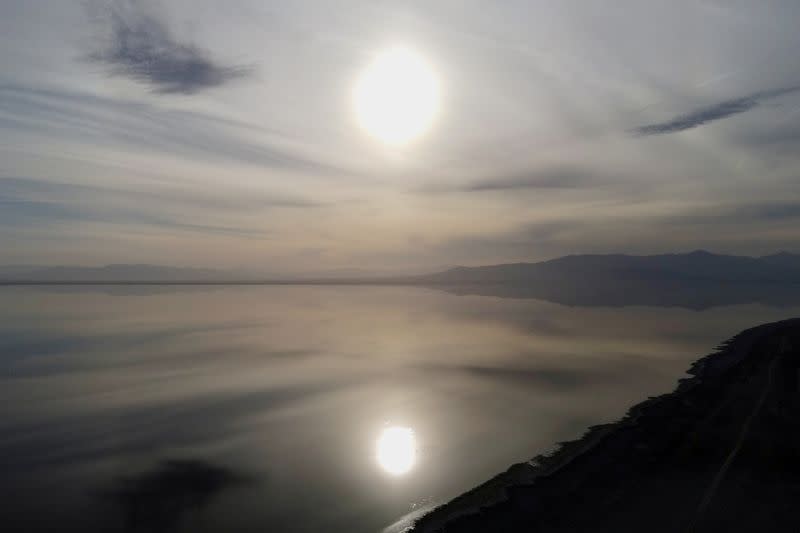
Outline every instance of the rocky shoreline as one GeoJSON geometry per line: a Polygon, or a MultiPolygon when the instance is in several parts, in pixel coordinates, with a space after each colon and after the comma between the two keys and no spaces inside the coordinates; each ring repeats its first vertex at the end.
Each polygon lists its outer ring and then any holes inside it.
{"type": "MultiPolygon", "coordinates": [[[[725,447],[723,442],[718,443],[720,452],[709,451],[702,424],[726,420],[719,435],[735,434],[735,417],[747,411],[746,401],[730,394],[731,387],[742,387],[742,397],[748,397],[751,388],[757,389],[764,370],[766,357],[758,357],[765,351],[776,350],[776,338],[800,337],[800,318],[758,326],[744,331],[719,346],[716,351],[695,362],[673,392],[648,399],[634,407],[619,421],[592,427],[579,439],[562,443],[552,452],[512,466],[506,471],[420,518],[412,529],[416,533],[467,531],[578,531],[596,528],[596,522],[573,519],[558,519],[559,513],[571,513],[570,498],[604,497],[604,490],[614,492],[621,501],[633,494],[626,487],[626,480],[648,488],[660,476],[672,477],[678,472],[691,485],[703,485],[702,467],[691,466],[694,448],[707,451],[709,468],[715,464],[711,458],[721,454],[725,447]],[[659,465],[671,465],[663,470],[659,465]]],[[[611,519],[607,530],[624,531],[638,520],[617,520],[611,519]]],[[[580,505],[580,513],[602,511],[598,504],[580,505]]],[[[689,498],[684,504],[688,512],[693,507],[689,498]]]]}

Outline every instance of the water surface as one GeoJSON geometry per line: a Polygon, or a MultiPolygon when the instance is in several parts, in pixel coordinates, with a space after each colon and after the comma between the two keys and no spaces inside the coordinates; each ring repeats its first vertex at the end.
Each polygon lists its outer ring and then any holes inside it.
{"type": "Polygon", "coordinates": [[[455,496],[510,466],[581,434],[587,426],[619,418],[631,404],[672,389],[691,362],[742,329],[761,323],[800,315],[800,308],[738,305],[702,310],[650,307],[569,307],[537,300],[454,294],[424,288],[351,286],[95,287],[5,287],[0,289],[0,480],[0,522],[14,530],[370,532],[382,531],[409,514],[455,496]],[[387,428],[403,428],[398,434],[414,436],[413,464],[393,470],[376,448],[387,428]]]}

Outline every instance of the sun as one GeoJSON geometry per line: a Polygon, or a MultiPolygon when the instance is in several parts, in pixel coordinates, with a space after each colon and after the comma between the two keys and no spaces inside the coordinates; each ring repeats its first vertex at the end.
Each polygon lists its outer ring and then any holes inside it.
{"type": "Polygon", "coordinates": [[[360,125],[371,135],[388,144],[397,145],[406,143],[424,133],[431,125],[439,108],[439,84],[436,74],[424,58],[412,50],[404,47],[393,47],[377,55],[371,64],[367,66],[357,81],[353,95],[355,108],[360,125]]]}
{"type": "Polygon", "coordinates": [[[413,467],[416,460],[416,439],[412,428],[395,426],[384,429],[377,441],[376,450],[377,461],[382,468],[387,472],[393,475],[401,475],[406,473],[413,467]]]}

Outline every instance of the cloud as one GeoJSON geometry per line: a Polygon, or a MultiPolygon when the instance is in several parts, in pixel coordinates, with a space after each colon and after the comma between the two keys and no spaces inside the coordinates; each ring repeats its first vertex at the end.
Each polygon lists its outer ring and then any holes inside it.
{"type": "Polygon", "coordinates": [[[58,227],[70,222],[75,223],[87,222],[91,223],[112,224],[133,227],[151,227],[177,231],[212,234],[232,235],[251,238],[264,238],[268,234],[262,230],[227,226],[187,223],[168,217],[144,214],[131,210],[117,212],[89,209],[81,209],[49,202],[25,201],[8,201],[0,199],[0,223],[9,228],[16,226],[23,227],[45,226],[58,227]]]}
{"type": "Polygon", "coordinates": [[[674,133],[698,127],[705,124],[749,111],[759,105],[762,101],[798,91],[800,87],[790,87],[755,93],[745,97],[729,100],[682,115],[668,121],[642,126],[632,130],[636,135],[643,136],[656,135],[674,133]]]}
{"type": "Polygon", "coordinates": [[[797,119],[800,118],[800,109],[796,108],[787,113],[778,124],[774,120],[760,128],[754,128],[737,132],[733,138],[735,142],[746,148],[767,149],[773,154],[785,154],[793,157],[797,152],[797,148],[800,143],[800,124],[797,119]]]}
{"type": "Polygon", "coordinates": [[[530,387],[541,387],[556,390],[571,390],[597,384],[604,378],[610,377],[603,372],[584,369],[549,368],[535,369],[512,366],[507,367],[497,366],[461,365],[454,368],[477,377],[530,387]]]}
{"type": "Polygon", "coordinates": [[[768,202],[749,205],[735,205],[709,206],[701,211],[695,210],[664,217],[657,221],[671,225],[681,224],[685,225],[694,224],[709,227],[713,225],[729,226],[735,224],[741,226],[752,226],[765,223],[786,221],[790,222],[800,218],[800,203],[788,201],[768,202]]]}
{"type": "Polygon", "coordinates": [[[527,261],[555,257],[576,250],[569,247],[575,235],[581,235],[592,228],[595,222],[561,218],[559,219],[546,219],[536,222],[524,222],[505,230],[478,235],[456,235],[434,245],[433,250],[439,256],[451,263],[468,265],[489,264],[503,262],[527,261]]]}
{"type": "Polygon", "coordinates": [[[780,201],[767,198],[757,201],[734,197],[718,197],[687,206],[680,203],[668,206],[655,204],[659,211],[644,216],[639,212],[621,208],[615,204],[582,207],[578,204],[558,217],[521,222],[499,230],[452,235],[431,245],[427,251],[445,264],[474,265],[540,260],[576,253],[614,253],[618,252],[648,254],[699,248],[711,248],[728,253],[751,255],[771,252],[777,249],[795,249],[797,238],[794,229],[800,219],[800,197],[786,192],[780,201]]]}
{"type": "Polygon", "coordinates": [[[183,157],[192,161],[220,159],[298,172],[312,172],[318,175],[358,176],[353,170],[287,147],[291,139],[279,132],[256,125],[220,117],[209,113],[161,108],[151,104],[104,97],[88,93],[46,89],[27,86],[0,85],[0,130],[13,134],[39,135],[41,139],[38,149],[44,152],[53,141],[66,138],[92,147],[92,160],[99,148],[123,146],[140,154],[145,150],[183,157]]]}
{"type": "Polygon", "coordinates": [[[742,214],[751,218],[765,220],[776,220],[795,219],[800,218],[800,205],[793,203],[771,203],[744,209],[742,214]]]}
{"type": "Polygon", "coordinates": [[[548,170],[523,172],[488,178],[483,178],[466,182],[449,184],[431,183],[423,186],[417,190],[423,193],[481,192],[502,191],[517,191],[529,189],[578,189],[602,183],[609,183],[616,180],[606,176],[602,176],[595,172],[576,168],[557,168],[548,170]]]}
{"type": "MultiPolygon", "coordinates": [[[[455,372],[463,373],[474,377],[501,382],[507,385],[542,388],[561,392],[605,384],[612,384],[620,380],[617,366],[611,364],[607,369],[585,368],[563,368],[547,367],[533,368],[511,363],[507,364],[501,364],[495,365],[483,365],[461,364],[452,365],[430,364],[420,366],[426,372],[444,372],[451,375],[455,372]]],[[[526,332],[530,332],[529,327],[526,332]]]]}
{"type": "Polygon", "coordinates": [[[206,219],[211,214],[261,213],[268,209],[303,209],[319,207],[323,204],[300,198],[247,191],[237,192],[211,192],[161,187],[154,190],[138,190],[134,188],[115,188],[54,182],[24,178],[12,178],[0,177],[0,224],[7,227],[41,225],[62,225],[68,222],[90,222],[121,225],[158,227],[180,231],[233,235],[245,237],[264,237],[265,233],[257,228],[194,223],[197,211],[202,209],[206,219]]]}
{"type": "Polygon", "coordinates": [[[127,77],[150,86],[155,92],[191,94],[210,88],[219,86],[251,74],[251,67],[239,65],[223,65],[209,57],[208,53],[192,44],[177,42],[164,22],[143,11],[137,2],[116,2],[110,9],[108,16],[110,27],[110,38],[105,48],[90,55],[90,59],[107,66],[110,75],[127,77]]]}
{"type": "Polygon", "coordinates": [[[570,170],[555,170],[542,173],[533,173],[514,175],[493,179],[486,179],[466,184],[459,189],[466,192],[477,192],[548,188],[565,189],[580,188],[593,180],[587,173],[570,170]]]}
{"type": "MultiPolygon", "coordinates": [[[[39,476],[49,476],[60,467],[93,462],[103,458],[142,454],[159,447],[172,449],[208,445],[224,440],[234,428],[242,429],[243,419],[256,412],[267,413],[289,406],[296,407],[318,395],[322,397],[353,385],[353,379],[334,380],[329,383],[310,383],[281,388],[233,391],[207,395],[201,393],[186,396],[185,381],[177,379],[176,383],[166,379],[163,384],[165,395],[174,397],[153,403],[145,399],[103,413],[87,412],[72,412],[44,427],[21,420],[10,421],[0,429],[0,440],[15,436],[15,442],[4,448],[5,455],[0,457],[0,466],[8,479],[20,478],[33,479],[39,476]],[[126,425],[111,438],[103,429],[122,417],[126,419],[126,425]]],[[[194,368],[193,373],[199,379],[214,379],[213,361],[219,361],[222,352],[218,350],[215,354],[201,352],[202,364],[194,368]]],[[[84,352],[85,356],[97,359],[99,353],[108,353],[107,347],[95,345],[84,352]]],[[[110,375],[101,370],[82,370],[87,375],[110,375]]],[[[170,375],[165,367],[159,366],[165,376],[170,375]]],[[[197,353],[200,347],[192,345],[192,352],[197,353]]],[[[184,357],[191,358],[187,350],[182,352],[184,357]]]]}
{"type": "Polygon", "coordinates": [[[269,208],[314,208],[323,207],[327,204],[301,197],[245,190],[212,191],[195,188],[164,186],[153,189],[139,190],[131,186],[110,187],[59,182],[28,178],[8,177],[0,176],[0,200],[41,199],[63,201],[92,200],[95,204],[112,203],[117,205],[127,199],[141,210],[141,206],[158,204],[169,207],[181,206],[202,208],[211,210],[238,213],[245,211],[261,212],[269,208]]]}

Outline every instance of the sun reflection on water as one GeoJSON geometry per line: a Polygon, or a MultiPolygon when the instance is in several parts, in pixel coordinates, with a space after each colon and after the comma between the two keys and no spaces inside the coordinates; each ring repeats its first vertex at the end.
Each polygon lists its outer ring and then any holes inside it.
{"type": "Polygon", "coordinates": [[[376,443],[376,456],[378,464],[388,473],[397,476],[405,474],[412,469],[416,461],[417,444],[415,434],[411,428],[394,426],[383,430],[376,443]]]}

